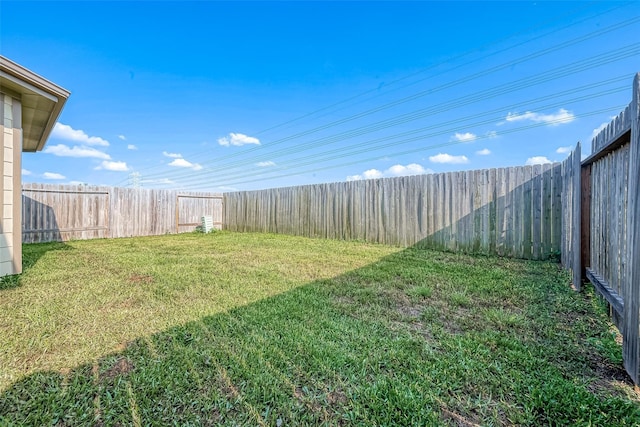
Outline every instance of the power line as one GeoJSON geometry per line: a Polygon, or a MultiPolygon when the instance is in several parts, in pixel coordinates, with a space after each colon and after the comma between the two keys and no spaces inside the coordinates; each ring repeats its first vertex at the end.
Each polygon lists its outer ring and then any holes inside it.
{"type": "MultiPolygon", "coordinates": [[[[600,17],[617,9],[633,4],[633,2],[627,2],[604,11],[573,22],[565,26],[531,38],[527,40],[472,60],[453,68],[419,80],[411,83],[403,87],[406,87],[431,78],[437,75],[468,65],[472,63],[523,45],[578,24],[589,20],[595,17],[600,17]]],[[[464,57],[497,43],[510,39],[533,29],[539,28],[546,23],[555,21],[549,20],[544,23],[524,30],[494,42],[485,45],[479,48],[450,58],[437,64],[434,64],[424,69],[395,80],[387,84],[386,87],[408,79],[412,77],[423,73],[440,65],[445,64],[464,57]]],[[[322,108],[285,122],[260,131],[259,133],[263,133],[311,116],[319,112],[327,111],[335,106],[341,105],[363,96],[377,91],[377,89],[372,89],[362,93],[322,108]]],[[[246,154],[246,149],[244,153],[233,153],[226,156],[221,156],[213,161],[220,161],[246,154]]],[[[569,12],[565,15],[571,15],[575,12],[587,8],[587,6],[569,12]]],[[[151,166],[140,170],[154,169],[162,166],[151,166]]],[[[207,151],[196,154],[195,155],[207,153],[207,151]]],[[[597,2],[591,2],[590,4],[597,4],[597,2]]],[[[260,147],[254,147],[255,150],[260,147]]],[[[602,33],[598,32],[598,36],[602,33]]]]}
{"type": "MultiPolygon", "coordinates": [[[[489,69],[404,98],[324,125],[270,142],[268,147],[271,148],[276,145],[345,123],[349,121],[364,117],[383,110],[418,98],[455,85],[472,80],[478,76],[482,76],[511,65],[539,57],[550,52],[579,42],[595,36],[621,28],[632,23],[640,21],[640,17],[636,17],[561,44],[554,47],[535,52],[517,60],[496,66],[489,69]]],[[[609,63],[615,60],[623,59],[638,54],[639,42],[619,49],[556,68],[544,73],[536,75],[510,83],[476,94],[476,100],[485,99],[519,89],[528,87],[534,84],[538,84],[592,68],[592,67],[609,63]]],[[[366,133],[413,120],[438,111],[435,106],[405,115],[384,120],[373,126],[369,125],[358,128],[333,136],[331,140],[324,138],[305,143],[305,145],[321,143],[326,144],[358,135],[366,129],[366,133]]],[[[199,162],[202,165],[216,163],[253,152],[263,147],[254,147],[247,150],[216,158],[210,161],[199,162]]],[[[186,174],[180,171],[161,174],[165,176],[178,176],[186,174]]],[[[286,148],[275,152],[279,153],[290,148],[286,148]]]]}
{"type": "MultiPolygon", "coordinates": [[[[400,87],[403,88],[413,85],[435,76],[444,74],[487,58],[545,37],[593,18],[601,16],[626,5],[631,4],[631,1],[623,5],[617,5],[610,9],[582,19],[573,22],[563,27],[555,28],[548,32],[529,39],[523,42],[512,45],[466,62],[450,69],[445,70],[425,78],[417,80],[400,87]]],[[[400,82],[407,80],[412,77],[422,74],[441,65],[453,62],[468,56],[476,52],[481,51],[491,46],[510,39],[516,36],[535,29],[539,28],[543,25],[552,22],[556,20],[549,20],[539,24],[528,28],[461,54],[450,57],[439,63],[434,64],[415,72],[394,80],[383,86],[388,87],[400,82]]],[[[331,109],[335,107],[370,94],[378,92],[378,88],[373,88],[348,98],[318,109],[295,118],[257,132],[255,135],[259,135],[275,129],[283,127],[290,124],[331,109]]],[[[562,15],[562,17],[573,15],[574,11],[586,9],[581,7],[562,15]]],[[[598,3],[592,2],[589,5],[598,3]]]]}
{"type": "MultiPolygon", "coordinates": [[[[283,166],[277,169],[297,169],[306,166],[363,154],[391,147],[396,148],[400,145],[445,135],[449,135],[458,129],[458,120],[450,120],[452,121],[405,132],[394,137],[385,137],[363,142],[349,146],[348,151],[342,148],[336,149],[319,154],[295,159],[291,161],[292,167],[283,166]],[[414,135],[418,133],[443,127],[452,124],[456,126],[424,134],[414,135]],[[381,142],[385,144],[373,145],[381,142]]],[[[223,179],[219,173],[215,178],[199,178],[179,182],[184,184],[189,183],[209,182],[211,179],[218,180],[222,179],[225,184],[230,180],[253,176],[255,181],[263,179],[265,175],[270,175],[278,171],[271,169],[257,175],[251,171],[232,175],[225,174],[223,179]]],[[[568,101],[577,101],[591,99],[609,94],[629,90],[626,85],[596,94],[591,94],[568,101]]],[[[505,116],[494,117],[469,124],[469,126],[476,126],[495,123],[505,116]]],[[[505,110],[501,108],[490,112],[478,114],[464,119],[465,121],[475,118],[485,117],[505,110]]],[[[560,104],[548,104],[545,108],[555,107],[560,104]]],[[[477,136],[473,141],[483,138],[477,136]]],[[[389,155],[398,155],[395,151],[389,155]]]]}
{"type": "MultiPolygon", "coordinates": [[[[452,141],[450,142],[437,144],[393,153],[395,155],[401,155],[410,154],[453,145],[463,144],[465,141],[452,141]]],[[[376,160],[379,156],[376,156],[338,164],[333,164],[329,166],[314,168],[305,172],[316,172],[346,166],[357,164],[366,161],[376,160]]],[[[245,180],[246,181],[222,181],[221,184],[226,185],[234,185],[265,181],[292,176],[301,175],[298,173],[282,174],[277,176],[265,178],[245,180]]],[[[498,136],[513,133],[549,125],[554,121],[543,123],[537,123],[507,130],[495,133],[498,136]]],[[[618,105],[577,115],[574,117],[584,117],[596,115],[624,108],[626,105],[618,105]]],[[[491,138],[488,136],[477,137],[477,140],[491,138]]],[[[562,119],[558,119],[555,123],[562,123],[562,119]]],[[[219,186],[217,183],[215,186],[219,186]]]]}
{"type": "MultiPolygon", "coordinates": [[[[460,119],[452,120],[408,131],[389,137],[384,137],[353,144],[345,148],[339,148],[290,160],[284,164],[278,163],[278,167],[257,174],[253,171],[244,170],[234,174],[224,174],[224,179],[236,179],[248,176],[254,176],[258,180],[265,175],[272,174],[284,169],[298,169],[305,166],[379,150],[390,147],[396,147],[401,144],[438,136],[449,135],[459,128],[460,123],[469,121],[473,119],[490,116],[491,118],[471,123],[467,127],[477,126],[495,123],[505,117],[503,116],[491,116],[496,113],[502,113],[510,107],[504,107],[460,119]],[[415,137],[407,138],[412,135],[429,130],[441,128],[448,125],[456,126],[427,134],[421,134],[415,137]],[[381,142],[387,142],[381,145],[373,145],[381,142]]],[[[627,91],[628,84],[596,93],[589,94],[575,98],[541,106],[542,109],[553,108],[568,102],[575,102],[594,99],[601,96],[627,91]]],[[[209,181],[206,178],[199,176],[179,181],[184,184],[194,182],[209,181]]],[[[548,96],[524,102],[510,106],[529,105],[533,102],[556,97],[548,96]]]]}
{"type": "MultiPolygon", "coordinates": [[[[269,159],[342,141],[350,138],[385,129],[419,119],[427,116],[431,116],[480,101],[485,101],[496,96],[510,93],[514,91],[526,88],[585,70],[590,70],[597,66],[607,64],[613,61],[640,54],[640,42],[615,50],[566,65],[560,66],[543,73],[537,74],[521,80],[501,85],[428,107],[361,127],[353,129],[329,136],[309,141],[277,150],[252,158],[251,162],[264,159],[269,159]]],[[[247,164],[245,159],[234,162],[228,162],[222,167],[215,169],[219,172],[247,164]]],[[[171,172],[163,175],[178,178],[194,174],[181,171],[171,172]]]]}

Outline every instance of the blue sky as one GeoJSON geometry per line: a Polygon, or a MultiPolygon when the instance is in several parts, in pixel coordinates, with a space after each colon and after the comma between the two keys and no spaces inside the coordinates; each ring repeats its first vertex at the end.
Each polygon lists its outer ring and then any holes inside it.
{"type": "Polygon", "coordinates": [[[0,53],[71,91],[70,98],[43,153],[23,153],[23,181],[129,186],[136,182],[143,187],[230,191],[457,170],[491,168],[561,160],[579,140],[588,154],[592,133],[630,102],[632,77],[640,70],[640,2],[219,2],[3,2],[0,6],[0,53]]]}

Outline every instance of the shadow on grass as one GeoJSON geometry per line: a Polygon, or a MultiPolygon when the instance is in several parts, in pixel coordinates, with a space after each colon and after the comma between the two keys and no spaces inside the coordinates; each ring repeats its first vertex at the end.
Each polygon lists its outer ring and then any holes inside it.
{"type": "Polygon", "coordinates": [[[4,290],[16,288],[21,286],[21,280],[23,275],[28,273],[28,272],[38,261],[42,257],[48,252],[54,251],[73,250],[72,247],[62,242],[53,242],[49,243],[25,244],[22,245],[22,266],[23,272],[19,274],[0,277],[0,292],[4,290]]]}
{"type": "Polygon", "coordinates": [[[216,315],[205,317],[129,343],[123,350],[64,372],[38,372],[18,381],[0,395],[0,424],[5,425],[352,425],[395,425],[554,424],[633,425],[640,417],[640,406],[623,391],[631,388],[619,362],[608,359],[606,349],[613,339],[608,333],[606,318],[592,297],[570,292],[565,277],[554,264],[457,255],[414,249],[407,249],[335,278],[313,282],[294,290],[216,315]]]}
{"type": "Polygon", "coordinates": [[[72,249],[62,242],[62,236],[58,224],[55,212],[53,208],[22,193],[22,216],[21,220],[22,232],[22,241],[30,244],[22,244],[22,273],[14,275],[0,277],[0,291],[20,287],[22,275],[26,273],[36,264],[38,260],[48,252],[54,250],[65,250],[72,249]],[[38,242],[54,242],[52,243],[41,243],[38,242]],[[39,243],[35,245],[30,243],[39,243]]]}

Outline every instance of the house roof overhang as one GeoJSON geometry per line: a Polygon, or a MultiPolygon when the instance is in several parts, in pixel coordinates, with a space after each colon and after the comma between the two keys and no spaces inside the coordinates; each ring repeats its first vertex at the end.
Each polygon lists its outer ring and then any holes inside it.
{"type": "Polygon", "coordinates": [[[33,152],[42,150],[62,110],[70,92],[10,60],[0,55],[0,92],[8,94],[21,100],[22,111],[23,152],[33,152]]]}

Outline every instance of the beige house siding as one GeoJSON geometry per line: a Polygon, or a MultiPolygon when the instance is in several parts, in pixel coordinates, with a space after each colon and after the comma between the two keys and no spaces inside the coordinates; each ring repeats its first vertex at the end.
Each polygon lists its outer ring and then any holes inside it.
{"type": "Polygon", "coordinates": [[[55,124],[70,93],[65,89],[49,81],[26,68],[0,55],[0,136],[1,140],[0,155],[0,189],[2,193],[0,200],[2,204],[0,211],[0,276],[22,273],[22,223],[21,160],[22,152],[34,152],[42,150],[55,124]]]}
{"type": "Polygon", "coordinates": [[[9,95],[0,93],[0,114],[2,118],[1,131],[3,142],[0,152],[0,166],[2,170],[2,216],[0,220],[0,276],[22,273],[21,226],[20,222],[21,214],[21,159],[22,143],[21,114],[21,105],[20,100],[9,95]]]}

